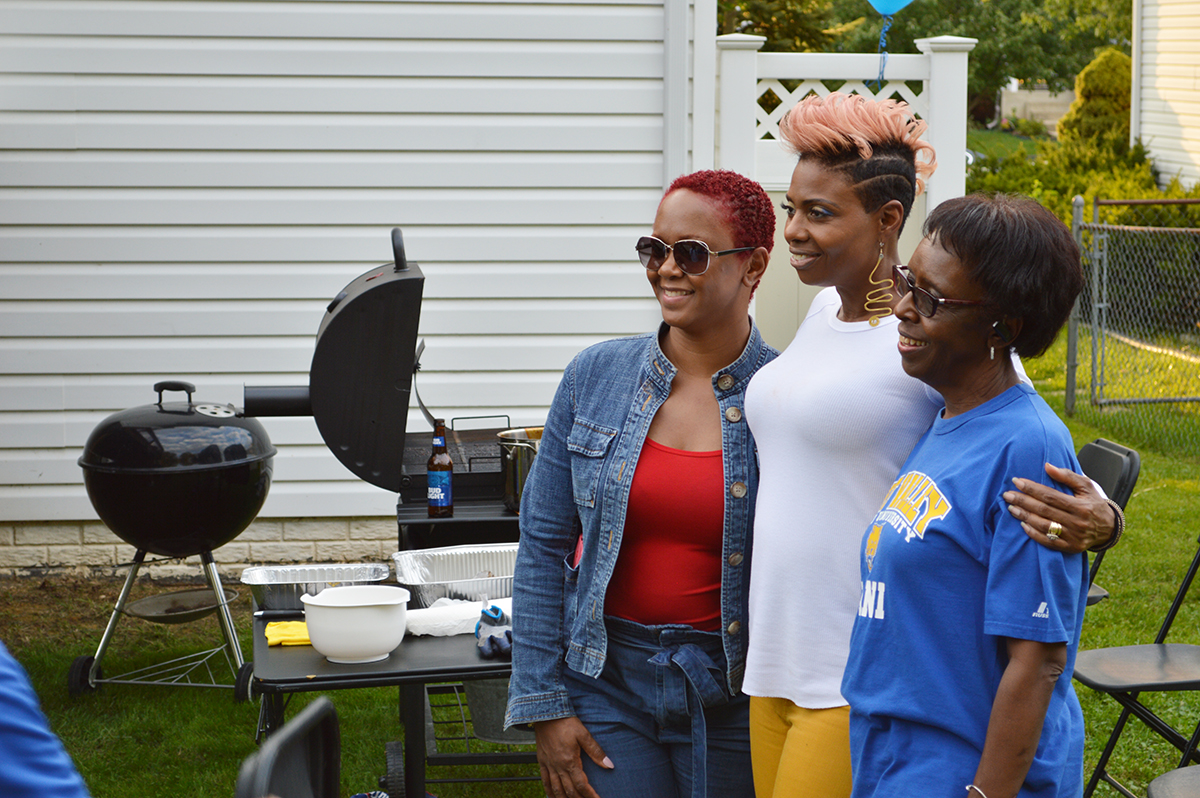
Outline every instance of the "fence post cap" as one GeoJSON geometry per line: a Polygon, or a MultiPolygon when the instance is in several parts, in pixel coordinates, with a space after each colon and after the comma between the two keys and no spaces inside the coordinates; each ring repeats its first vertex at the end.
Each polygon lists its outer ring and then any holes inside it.
{"type": "Polygon", "coordinates": [[[936,36],[938,37],[921,38],[914,41],[920,51],[927,54],[935,52],[970,52],[978,43],[978,39],[974,38],[949,35],[936,36]]]}
{"type": "Polygon", "coordinates": [[[766,42],[768,37],[756,35],[735,33],[721,35],[716,38],[717,48],[728,49],[759,50],[766,42]]]}

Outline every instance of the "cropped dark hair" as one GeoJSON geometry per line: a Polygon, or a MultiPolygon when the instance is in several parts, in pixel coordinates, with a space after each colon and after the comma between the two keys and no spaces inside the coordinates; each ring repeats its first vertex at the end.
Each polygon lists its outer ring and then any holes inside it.
{"type": "Polygon", "coordinates": [[[735,247],[763,247],[769,252],[773,249],[776,219],[774,206],[770,198],[759,183],[738,173],[727,170],[702,170],[675,178],[663,197],[683,188],[705,197],[713,202],[721,212],[733,236],[735,247]]]}
{"type": "Polygon", "coordinates": [[[1021,357],[1037,357],[1050,346],[1068,317],[1084,283],[1079,251],[1069,229],[1048,210],[1027,196],[974,194],[945,201],[929,214],[924,225],[924,234],[956,257],[983,291],[986,299],[1002,315],[1022,318],[1023,324],[1012,346],[1021,357]]]}

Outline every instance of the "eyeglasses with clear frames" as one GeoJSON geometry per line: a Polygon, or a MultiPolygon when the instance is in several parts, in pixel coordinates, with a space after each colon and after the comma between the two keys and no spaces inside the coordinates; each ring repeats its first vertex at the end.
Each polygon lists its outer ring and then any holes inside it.
{"type": "Polygon", "coordinates": [[[901,298],[911,292],[915,308],[920,315],[931,319],[940,305],[982,306],[989,303],[982,300],[964,300],[935,297],[924,289],[917,287],[907,267],[902,265],[895,265],[893,269],[893,277],[901,298]]]}
{"type": "Polygon", "coordinates": [[[704,241],[694,240],[681,240],[670,246],[654,236],[643,236],[637,241],[636,248],[644,268],[657,272],[665,263],[668,253],[673,253],[676,264],[684,273],[695,276],[703,275],[709,268],[710,258],[741,252],[752,251],[757,247],[743,247],[717,251],[712,251],[704,241]]]}

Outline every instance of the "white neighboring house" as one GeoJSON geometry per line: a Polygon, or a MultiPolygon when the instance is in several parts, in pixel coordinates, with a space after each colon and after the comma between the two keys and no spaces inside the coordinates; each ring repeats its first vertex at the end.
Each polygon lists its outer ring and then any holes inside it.
{"type": "Polygon", "coordinates": [[[1147,147],[1164,182],[1177,175],[1185,185],[1191,186],[1200,181],[1200,76],[1200,5],[1194,0],[1133,0],[1133,22],[1131,138],[1140,138],[1147,147]]]}

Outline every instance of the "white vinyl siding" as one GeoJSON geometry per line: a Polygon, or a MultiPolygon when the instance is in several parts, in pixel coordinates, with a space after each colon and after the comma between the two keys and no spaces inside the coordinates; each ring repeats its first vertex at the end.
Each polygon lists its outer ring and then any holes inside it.
{"type": "MultiPolygon", "coordinates": [[[[593,341],[652,329],[659,315],[631,246],[651,222],[664,180],[664,2],[550,0],[463,2],[168,0],[0,0],[0,521],[94,519],[76,460],[90,431],[110,412],[155,401],[152,384],[168,377],[195,383],[197,400],[242,404],[242,385],[304,385],[325,304],[353,277],[392,258],[389,231],[401,227],[408,257],[427,275],[420,333],[427,344],[417,385],[426,404],[448,418],[505,413],[517,424],[540,423],[568,358],[593,341]]],[[[264,517],[388,515],[397,497],[358,480],[326,450],[311,418],[269,418],[262,421],[280,451],[264,517]]],[[[409,429],[428,427],[418,411],[409,413],[409,429]]]]}
{"type": "Polygon", "coordinates": [[[1141,0],[1141,18],[1138,47],[1135,52],[1140,70],[1140,101],[1135,111],[1137,132],[1148,147],[1162,182],[1178,175],[1185,185],[1193,185],[1200,180],[1200,48],[1200,5],[1194,0],[1141,0]]]}

